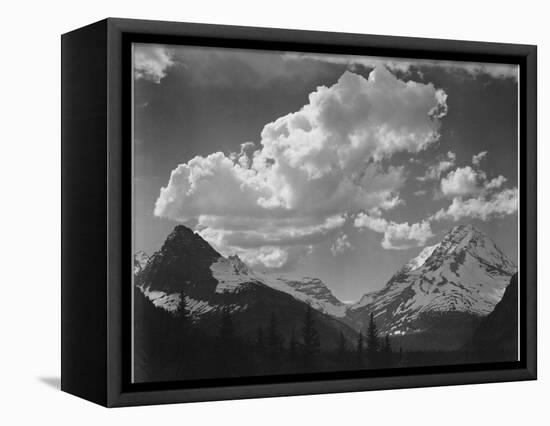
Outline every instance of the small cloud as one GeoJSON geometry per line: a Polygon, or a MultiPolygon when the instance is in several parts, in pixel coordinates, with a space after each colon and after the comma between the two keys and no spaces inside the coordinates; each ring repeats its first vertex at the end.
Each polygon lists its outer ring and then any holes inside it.
{"type": "Polygon", "coordinates": [[[500,175],[499,176],[485,183],[485,188],[490,190],[500,188],[507,180],[504,176],[500,175]]]}
{"type": "Polygon", "coordinates": [[[425,190],[419,190],[412,193],[416,196],[422,196],[427,194],[427,191],[425,190]]]}
{"type": "Polygon", "coordinates": [[[350,243],[347,235],[342,233],[337,238],[333,244],[330,249],[333,255],[335,256],[343,253],[351,249],[352,247],[351,243],[350,243]]]}
{"type": "Polygon", "coordinates": [[[458,168],[450,173],[444,178],[441,181],[441,191],[443,195],[449,198],[457,196],[473,195],[479,193],[480,189],[478,186],[478,180],[481,176],[469,166],[458,168]]]}
{"type": "Polygon", "coordinates": [[[167,69],[175,64],[174,57],[174,51],[161,45],[149,44],[134,44],[134,74],[136,79],[141,79],[151,81],[159,85],[161,81],[166,75],[167,69]]]}
{"type": "Polygon", "coordinates": [[[358,228],[367,228],[379,233],[383,233],[384,237],[381,244],[383,248],[387,249],[400,250],[416,247],[421,247],[425,245],[428,239],[432,237],[433,235],[429,221],[427,220],[409,225],[409,222],[399,223],[389,221],[381,217],[375,217],[365,213],[359,213],[354,220],[354,226],[358,228]]]}
{"type": "Polygon", "coordinates": [[[472,160],[472,162],[475,166],[479,166],[480,163],[483,158],[487,155],[487,151],[482,151],[477,154],[473,155],[472,160]]]}
{"type": "Polygon", "coordinates": [[[438,162],[429,166],[424,176],[418,177],[417,180],[422,182],[432,180],[436,180],[440,178],[443,173],[452,168],[455,164],[456,156],[454,152],[450,151],[444,156],[438,157],[438,162]]]}

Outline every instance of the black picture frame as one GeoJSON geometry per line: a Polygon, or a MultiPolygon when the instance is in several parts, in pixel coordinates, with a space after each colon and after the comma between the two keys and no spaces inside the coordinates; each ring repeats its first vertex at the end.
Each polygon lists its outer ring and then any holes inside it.
{"type": "Polygon", "coordinates": [[[122,19],[110,18],[62,35],[62,371],[61,384],[62,390],[108,407],[262,397],[525,380],[536,380],[537,206],[536,178],[537,84],[537,46],[525,45],[382,36],[122,19]],[[131,236],[131,89],[130,46],[131,42],[144,42],[326,53],[335,53],[427,59],[519,64],[520,70],[520,272],[520,362],[445,366],[234,379],[133,384],[129,381],[130,278],[132,257],[131,236]]]}

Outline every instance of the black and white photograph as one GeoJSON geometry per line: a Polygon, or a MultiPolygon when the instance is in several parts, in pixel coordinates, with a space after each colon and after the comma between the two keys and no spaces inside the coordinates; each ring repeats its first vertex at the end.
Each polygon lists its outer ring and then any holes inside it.
{"type": "Polygon", "coordinates": [[[518,132],[519,67],[515,65],[139,43],[132,44],[133,255],[132,381],[138,383],[217,378],[284,375],[442,365],[475,364],[518,360],[519,231],[518,132]]]}

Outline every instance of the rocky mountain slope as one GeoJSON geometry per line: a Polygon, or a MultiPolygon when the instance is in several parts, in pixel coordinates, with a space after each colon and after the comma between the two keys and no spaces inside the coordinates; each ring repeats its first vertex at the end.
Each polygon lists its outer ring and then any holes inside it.
{"type": "Polygon", "coordinates": [[[490,314],[482,320],[469,343],[466,345],[465,349],[476,353],[476,358],[485,361],[514,361],[518,360],[518,278],[516,273],[510,281],[501,300],[490,314]]]}

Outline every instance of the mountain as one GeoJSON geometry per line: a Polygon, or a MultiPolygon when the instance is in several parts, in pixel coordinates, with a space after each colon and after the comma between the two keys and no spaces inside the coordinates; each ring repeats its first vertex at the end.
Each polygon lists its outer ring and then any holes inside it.
{"type": "Polygon", "coordinates": [[[228,309],[243,334],[250,337],[255,336],[259,328],[269,323],[271,315],[276,315],[281,334],[286,338],[295,330],[300,331],[305,312],[309,304],[313,309],[322,343],[328,348],[335,346],[342,331],[346,339],[355,339],[356,334],[352,328],[336,317],[344,317],[345,309],[321,281],[311,278],[292,280],[285,278],[274,278],[262,273],[256,273],[236,256],[224,257],[211,247],[201,236],[185,226],[178,225],[167,238],[160,251],[151,256],[144,267],[135,274],[135,283],[145,297],[156,306],[176,315],[182,308],[192,320],[208,332],[215,333],[222,313],[228,309]]]}
{"type": "Polygon", "coordinates": [[[140,272],[144,268],[147,263],[149,259],[149,256],[143,251],[138,251],[134,256],[134,275],[140,272]]]}
{"type": "Polygon", "coordinates": [[[180,225],[170,234],[160,250],[149,258],[143,253],[136,254],[136,268],[135,283],[145,297],[156,306],[174,314],[183,306],[187,314],[207,330],[212,330],[224,309],[230,309],[233,317],[244,323],[244,332],[251,336],[257,327],[268,322],[272,312],[281,318],[281,328],[285,335],[299,329],[305,307],[310,304],[322,325],[325,344],[332,345],[336,337],[342,329],[348,340],[355,338],[355,331],[365,331],[371,311],[381,333],[390,335],[395,344],[409,350],[458,350],[466,343],[482,319],[491,313],[500,300],[511,277],[516,271],[516,266],[498,248],[491,239],[471,225],[456,226],[437,244],[425,248],[416,256],[399,269],[381,290],[365,294],[356,304],[347,305],[338,300],[321,280],[311,277],[296,278],[279,276],[254,271],[237,256],[224,257],[210,246],[201,236],[190,229],[180,225]]]}
{"type": "Polygon", "coordinates": [[[346,320],[357,330],[365,330],[372,312],[381,333],[390,335],[404,347],[410,349],[458,350],[472,334],[481,319],[491,313],[500,300],[511,277],[516,271],[516,267],[489,237],[471,225],[460,225],[451,230],[440,243],[423,249],[421,253],[402,267],[381,290],[365,294],[359,301],[348,309],[346,320]]]}
{"type": "Polygon", "coordinates": [[[515,273],[507,287],[501,300],[490,314],[482,320],[469,343],[465,346],[465,350],[476,352],[476,358],[485,361],[516,361],[518,358],[518,277],[515,273]]]}

